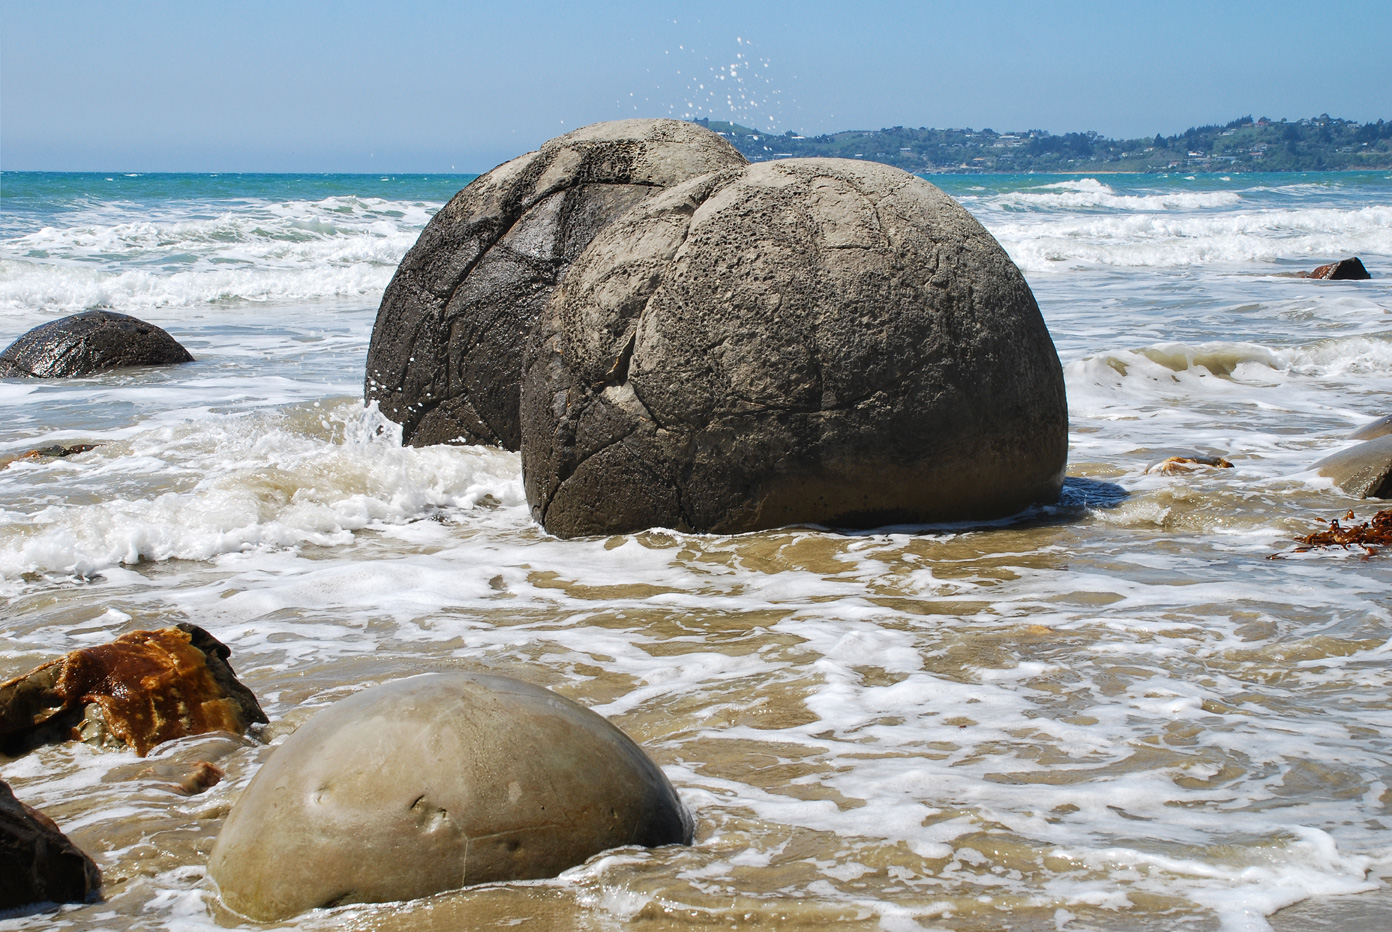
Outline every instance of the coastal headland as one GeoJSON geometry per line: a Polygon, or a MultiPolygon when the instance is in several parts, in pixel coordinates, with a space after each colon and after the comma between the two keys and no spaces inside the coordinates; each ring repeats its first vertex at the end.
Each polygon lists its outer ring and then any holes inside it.
{"type": "Polygon", "coordinates": [[[1115,140],[1091,132],[1070,132],[1058,135],[1039,129],[1009,131],[894,127],[867,131],[855,130],[805,137],[789,131],[777,136],[731,122],[696,120],[726,138],[750,161],[797,157],[839,157],[880,161],[914,173],[975,173],[1075,172],[1102,173],[1184,171],[1335,171],[1392,169],[1392,123],[1380,120],[1363,124],[1324,115],[1292,121],[1245,115],[1223,125],[1194,126],[1181,133],[1115,140]]]}

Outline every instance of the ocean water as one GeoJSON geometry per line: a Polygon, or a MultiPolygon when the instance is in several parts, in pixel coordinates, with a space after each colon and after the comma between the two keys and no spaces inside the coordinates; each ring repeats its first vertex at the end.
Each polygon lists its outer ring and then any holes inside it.
{"type": "Polygon", "coordinates": [[[517,455],[486,448],[403,449],[391,425],[360,402],[364,357],[380,294],[423,224],[469,177],[0,174],[0,345],[48,319],[98,306],[134,314],[168,329],[198,361],[61,382],[0,381],[0,462],[50,443],[101,444],[62,461],[15,460],[0,472],[0,679],[133,629],[193,621],[219,637],[273,721],[254,741],[212,736],[168,744],[145,758],[69,744],[0,762],[0,776],[95,857],[106,876],[103,902],[0,919],[0,929],[122,930],[255,928],[218,907],[204,864],[225,814],[274,746],[322,706],[369,685],[425,671],[459,669],[508,673],[554,689],[613,719],[662,765],[696,818],[694,847],[611,851],[552,880],[487,886],[414,902],[318,911],[272,928],[381,930],[772,927],[900,930],[1384,930],[1392,915],[1392,553],[1295,551],[1294,539],[1350,512],[1365,521],[1379,505],[1349,498],[1309,470],[1359,426],[1392,410],[1392,174],[933,177],[975,214],[1024,270],[1065,364],[1071,421],[1070,475],[1061,504],[989,526],[894,527],[852,535],[803,526],[730,537],[653,532],[573,541],[554,540],[529,521],[517,455]],[[1286,276],[1347,255],[1361,255],[1372,282],[1318,282],[1286,276]],[[194,760],[215,760],[227,779],[199,796],[172,788],[194,760]],[[1225,457],[1233,467],[1163,475],[1150,465],[1185,452],[1225,457]]]}

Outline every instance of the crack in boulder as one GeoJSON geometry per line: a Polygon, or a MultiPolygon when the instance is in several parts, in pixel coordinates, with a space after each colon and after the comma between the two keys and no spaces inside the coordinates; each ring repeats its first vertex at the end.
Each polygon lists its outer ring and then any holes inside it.
{"type": "Polygon", "coordinates": [[[728,533],[792,523],[856,526],[888,520],[912,522],[993,519],[1057,497],[1067,456],[1067,417],[1061,365],[1028,286],[998,244],[962,208],[930,184],[886,166],[840,160],[787,160],[696,179],[638,205],[594,238],[549,302],[540,328],[548,334],[524,367],[522,409],[523,475],[534,516],[561,537],[659,527],[728,533]],[[565,396],[564,408],[541,402],[565,396]]]}
{"type": "Polygon", "coordinates": [[[524,349],[538,313],[573,261],[599,230],[636,203],[677,182],[716,169],[746,164],[737,151],[718,135],[693,124],[671,120],[636,120],[597,124],[549,141],[538,150],[500,166],[463,189],[431,220],[384,293],[369,348],[364,389],[366,401],[379,400],[384,414],[403,424],[403,442],[414,446],[462,441],[499,444],[516,450],[520,444],[517,408],[524,349]],[[482,436],[475,436],[447,413],[453,403],[465,406],[477,416],[482,436]]]}

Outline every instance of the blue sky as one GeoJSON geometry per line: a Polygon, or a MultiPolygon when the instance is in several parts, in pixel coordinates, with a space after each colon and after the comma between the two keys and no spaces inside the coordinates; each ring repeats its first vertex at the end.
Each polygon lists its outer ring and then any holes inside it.
{"type": "Polygon", "coordinates": [[[699,115],[807,134],[898,125],[1099,132],[1111,136],[1167,134],[1248,114],[1293,119],[1325,113],[1354,120],[1392,119],[1392,2],[1373,2],[967,2],[633,3],[579,4],[281,0],[108,2],[0,0],[0,168],[18,170],[347,171],[483,171],[579,124],[628,116],[699,115]]]}

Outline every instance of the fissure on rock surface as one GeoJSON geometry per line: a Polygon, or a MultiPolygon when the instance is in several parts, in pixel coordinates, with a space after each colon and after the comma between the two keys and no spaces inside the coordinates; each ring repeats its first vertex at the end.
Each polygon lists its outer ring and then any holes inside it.
{"type": "Polygon", "coordinates": [[[560,536],[623,532],[658,526],[719,533],[804,522],[862,526],[893,522],[995,518],[1057,497],[1066,455],[1067,421],[1061,367],[1029,289],[998,245],[966,212],[927,183],[883,166],[827,160],[786,160],[698,179],[647,200],[600,233],[570,270],[548,307],[524,373],[522,408],[524,477],[535,517],[560,536]],[[615,387],[616,360],[627,362],[622,391],[615,387]]]}
{"type": "Polygon", "coordinates": [[[507,163],[471,183],[437,214],[405,258],[384,295],[368,353],[365,397],[403,427],[403,442],[418,446],[442,443],[484,443],[519,449],[518,411],[523,351],[533,325],[569,265],[608,222],[663,188],[710,171],[746,164],[744,158],[716,134],[687,122],[671,120],[629,120],[597,124],[551,140],[538,150],[507,163]]]}

